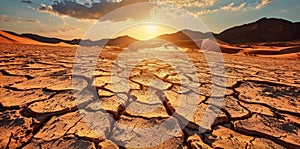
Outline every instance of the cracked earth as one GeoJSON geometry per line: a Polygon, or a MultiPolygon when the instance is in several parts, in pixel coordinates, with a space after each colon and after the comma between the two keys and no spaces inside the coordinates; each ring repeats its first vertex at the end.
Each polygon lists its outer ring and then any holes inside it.
{"type": "Polygon", "coordinates": [[[189,59],[196,71],[192,71],[190,64],[175,57],[172,65],[162,59],[146,59],[142,61],[137,60],[141,55],[134,53],[128,54],[116,61],[120,52],[111,50],[103,51],[97,60],[92,77],[84,74],[92,66],[82,62],[89,62],[89,57],[94,55],[88,53],[78,58],[84,60],[73,62],[77,48],[61,47],[0,44],[0,51],[0,143],[0,148],[143,148],[284,148],[300,148],[300,60],[277,59],[223,54],[227,74],[211,74],[211,70],[220,66],[216,60],[208,63],[202,53],[187,53],[189,59]],[[216,88],[223,90],[224,94],[213,93],[216,88]],[[78,72],[73,70],[74,63],[81,68],[78,72]],[[146,128],[152,128],[157,131],[142,131],[146,128]],[[216,77],[220,82],[211,80],[212,76],[216,77]],[[222,96],[224,99],[222,103],[214,101],[222,100],[222,96]],[[131,67],[130,74],[125,72],[131,67]]]}

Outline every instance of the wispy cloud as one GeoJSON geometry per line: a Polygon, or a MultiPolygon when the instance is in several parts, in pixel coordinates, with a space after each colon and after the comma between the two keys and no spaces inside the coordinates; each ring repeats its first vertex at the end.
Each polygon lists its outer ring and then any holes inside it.
{"type": "Polygon", "coordinates": [[[193,13],[198,16],[214,13],[223,11],[226,12],[231,12],[244,11],[248,11],[261,9],[268,5],[273,1],[271,0],[263,0],[259,2],[258,1],[254,3],[243,3],[237,4],[233,2],[232,2],[226,5],[217,7],[218,8],[210,9],[202,9],[198,12],[193,13]]]}
{"type": "Polygon", "coordinates": [[[268,5],[273,1],[271,0],[262,0],[261,2],[257,4],[257,6],[253,9],[260,9],[268,5]]]}
{"type": "Polygon", "coordinates": [[[22,3],[32,4],[35,3],[30,0],[21,0],[22,3]]]}
{"type": "Polygon", "coordinates": [[[40,34],[49,34],[55,36],[57,34],[64,34],[73,32],[77,32],[81,29],[80,28],[70,24],[66,22],[63,22],[63,24],[54,28],[41,28],[36,31],[40,34]]]}
{"type": "Polygon", "coordinates": [[[35,10],[35,8],[31,6],[27,5],[29,6],[26,7],[32,10],[35,10]]]}
{"type": "Polygon", "coordinates": [[[202,7],[213,6],[216,2],[218,0],[150,0],[150,2],[159,3],[168,3],[173,4],[178,7],[182,8],[183,7],[202,7]]]}
{"type": "Polygon", "coordinates": [[[64,22],[62,27],[56,31],[59,32],[69,32],[79,30],[79,28],[71,25],[65,22],[64,22]]]}
{"type": "Polygon", "coordinates": [[[240,5],[236,6],[235,7],[235,2],[234,4],[233,2],[225,6],[221,7],[221,10],[229,11],[232,12],[239,11],[244,9],[245,10],[246,3],[241,3],[240,5]]]}
{"type": "Polygon", "coordinates": [[[31,19],[33,20],[25,20],[25,22],[29,23],[33,23],[40,24],[40,21],[36,19],[31,19]]]}
{"type": "Polygon", "coordinates": [[[197,16],[200,16],[212,13],[218,12],[220,10],[218,9],[203,9],[205,10],[200,10],[199,12],[193,13],[197,16]]]}
{"type": "Polygon", "coordinates": [[[8,22],[21,23],[22,21],[15,19],[8,18],[6,15],[0,15],[0,22],[8,22]]]}
{"type": "Polygon", "coordinates": [[[23,20],[19,19],[9,18],[5,15],[0,15],[0,22],[7,22],[22,23],[30,23],[41,24],[41,22],[39,20],[35,19],[31,19],[23,20]]]}

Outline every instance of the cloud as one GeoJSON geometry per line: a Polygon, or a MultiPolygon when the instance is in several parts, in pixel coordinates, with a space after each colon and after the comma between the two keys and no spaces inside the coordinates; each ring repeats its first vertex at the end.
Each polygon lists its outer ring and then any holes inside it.
{"type": "MultiPolygon", "coordinates": [[[[60,16],[67,16],[79,19],[86,19],[97,20],[109,13],[122,7],[133,4],[144,2],[148,2],[150,0],[121,0],[123,1],[117,0],[104,0],[100,2],[99,0],[99,2],[95,0],[91,1],[77,1],[64,0],[60,1],[56,1],[53,5],[48,6],[42,3],[38,9],[38,11],[53,14],[60,16]]],[[[115,21],[123,21],[129,19],[141,19],[147,17],[149,14],[149,12],[152,7],[145,7],[143,8],[138,8],[138,10],[129,10],[125,12],[127,13],[110,16],[112,17],[110,18],[106,18],[106,20],[115,21]]]]}
{"type": "Polygon", "coordinates": [[[21,2],[23,3],[32,4],[34,3],[30,0],[22,0],[21,2]]]}
{"type": "Polygon", "coordinates": [[[0,15],[0,22],[8,22],[21,23],[22,21],[14,19],[11,19],[9,18],[5,15],[0,15]]]}
{"type": "Polygon", "coordinates": [[[37,30],[38,33],[43,34],[53,34],[54,37],[56,34],[60,34],[62,33],[64,34],[68,32],[75,32],[73,31],[78,32],[76,31],[80,30],[80,28],[70,25],[69,23],[63,22],[63,24],[54,28],[48,29],[50,28],[41,28],[37,30]]]}
{"type": "Polygon", "coordinates": [[[260,9],[268,5],[273,1],[271,0],[263,0],[258,4],[257,5],[254,9],[260,9]]]}
{"type": "Polygon", "coordinates": [[[218,8],[212,9],[201,9],[199,12],[193,13],[198,16],[214,13],[223,11],[228,12],[244,11],[257,10],[262,8],[268,5],[273,1],[271,0],[262,0],[261,2],[251,3],[242,3],[238,5],[237,5],[233,2],[230,3],[226,5],[217,7],[218,8]]]}
{"type": "Polygon", "coordinates": [[[238,11],[244,9],[245,9],[246,3],[242,3],[238,6],[233,6],[235,5],[233,2],[225,6],[221,7],[221,11],[222,10],[233,12],[238,11]]]}
{"type": "MultiPolygon", "coordinates": [[[[256,2],[249,3],[247,2],[240,3],[230,2],[224,5],[219,5],[222,3],[217,3],[218,0],[59,0],[61,1],[56,1],[51,5],[41,4],[37,11],[44,12],[62,17],[70,17],[82,20],[99,20],[101,17],[101,21],[115,21],[138,20],[148,18],[150,18],[153,13],[153,7],[155,10],[156,6],[162,6],[159,4],[169,4],[178,8],[187,8],[187,10],[193,14],[199,16],[219,12],[231,12],[255,10],[260,9],[264,7],[272,2],[272,0],[256,0],[256,2]],[[132,8],[125,11],[120,12],[112,15],[111,12],[120,8],[127,6],[133,4],[141,3],[143,2],[152,2],[153,5],[141,8],[141,7],[134,9],[130,6],[132,8]],[[111,14],[108,17],[107,14],[111,14]]],[[[166,15],[165,13],[158,15],[166,15]]]]}
{"type": "Polygon", "coordinates": [[[197,16],[201,16],[207,14],[214,13],[220,10],[218,9],[208,9],[204,10],[200,10],[199,12],[195,13],[193,13],[197,16]]]}
{"type": "Polygon", "coordinates": [[[218,12],[223,11],[230,12],[234,12],[242,10],[247,10],[246,5],[248,4],[246,3],[242,3],[236,6],[234,5],[237,5],[233,2],[227,5],[217,7],[219,8],[211,9],[204,9],[203,11],[203,9],[198,12],[194,13],[196,16],[200,16],[204,15],[218,12]]]}
{"type": "Polygon", "coordinates": [[[71,26],[71,25],[65,22],[64,22],[62,27],[58,30],[56,31],[59,32],[67,32],[79,30],[80,29],[74,26],[71,26]]]}
{"type": "Polygon", "coordinates": [[[47,6],[47,5],[42,3],[38,9],[40,11],[52,12],[53,10],[52,6],[47,6]]]}
{"type": "Polygon", "coordinates": [[[33,8],[33,7],[28,5],[27,8],[32,9],[30,10],[35,10],[35,8],[33,8]]]}
{"type": "Polygon", "coordinates": [[[5,15],[0,15],[0,22],[4,22],[19,23],[31,23],[40,24],[40,21],[36,19],[21,20],[17,19],[9,18],[5,15]]]}
{"type": "Polygon", "coordinates": [[[168,3],[173,4],[178,7],[182,8],[183,7],[202,7],[213,6],[217,0],[150,0],[151,2],[158,3],[168,3]]]}
{"type": "Polygon", "coordinates": [[[216,3],[217,0],[204,0],[207,5],[212,6],[216,3]]]}
{"type": "MultiPolygon", "coordinates": [[[[139,20],[151,17],[153,14],[153,8],[157,8],[155,6],[162,3],[167,4],[181,8],[200,7],[204,7],[213,6],[217,0],[78,0],[74,1],[68,0],[63,0],[59,1],[55,1],[52,5],[41,4],[37,11],[44,12],[62,17],[66,16],[83,20],[98,20],[101,18],[102,21],[124,21],[132,19],[135,20],[139,20]],[[133,4],[141,3],[144,2],[152,2],[153,5],[141,6],[134,8],[134,5],[130,10],[124,11],[120,14],[115,14],[107,16],[106,15],[113,11],[123,7],[126,6],[133,4]]],[[[164,13],[159,15],[165,15],[164,13]]]]}
{"type": "Polygon", "coordinates": [[[285,9],[281,9],[280,12],[282,13],[286,13],[288,11],[285,9]]]}
{"type": "Polygon", "coordinates": [[[29,23],[33,23],[40,24],[40,21],[36,19],[32,19],[34,20],[25,20],[25,22],[29,23]]]}

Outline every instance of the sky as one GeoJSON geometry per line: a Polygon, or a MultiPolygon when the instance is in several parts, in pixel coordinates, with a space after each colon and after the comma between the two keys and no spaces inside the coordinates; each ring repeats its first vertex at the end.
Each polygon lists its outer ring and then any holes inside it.
{"type": "Polygon", "coordinates": [[[231,27],[256,21],[263,17],[274,18],[280,18],[295,22],[300,22],[300,17],[299,13],[300,7],[300,0],[204,0],[0,0],[0,22],[1,30],[6,30],[13,31],[17,33],[32,33],[50,37],[55,37],[65,39],[89,39],[96,40],[106,38],[110,38],[122,35],[128,35],[141,40],[145,40],[163,34],[175,32],[184,29],[198,30],[203,32],[210,31],[215,33],[219,33],[231,27]]]}

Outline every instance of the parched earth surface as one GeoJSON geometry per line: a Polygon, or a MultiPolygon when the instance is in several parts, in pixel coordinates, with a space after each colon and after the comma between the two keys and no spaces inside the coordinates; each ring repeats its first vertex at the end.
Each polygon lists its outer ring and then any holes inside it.
{"type": "Polygon", "coordinates": [[[221,55],[210,53],[205,54],[197,52],[184,54],[174,52],[128,51],[122,53],[108,49],[98,55],[95,49],[80,49],[76,56],[77,48],[42,46],[0,44],[0,148],[145,148],[272,148],[300,148],[300,59],[279,59],[263,58],[239,55],[223,55],[224,64],[221,55]]]}

